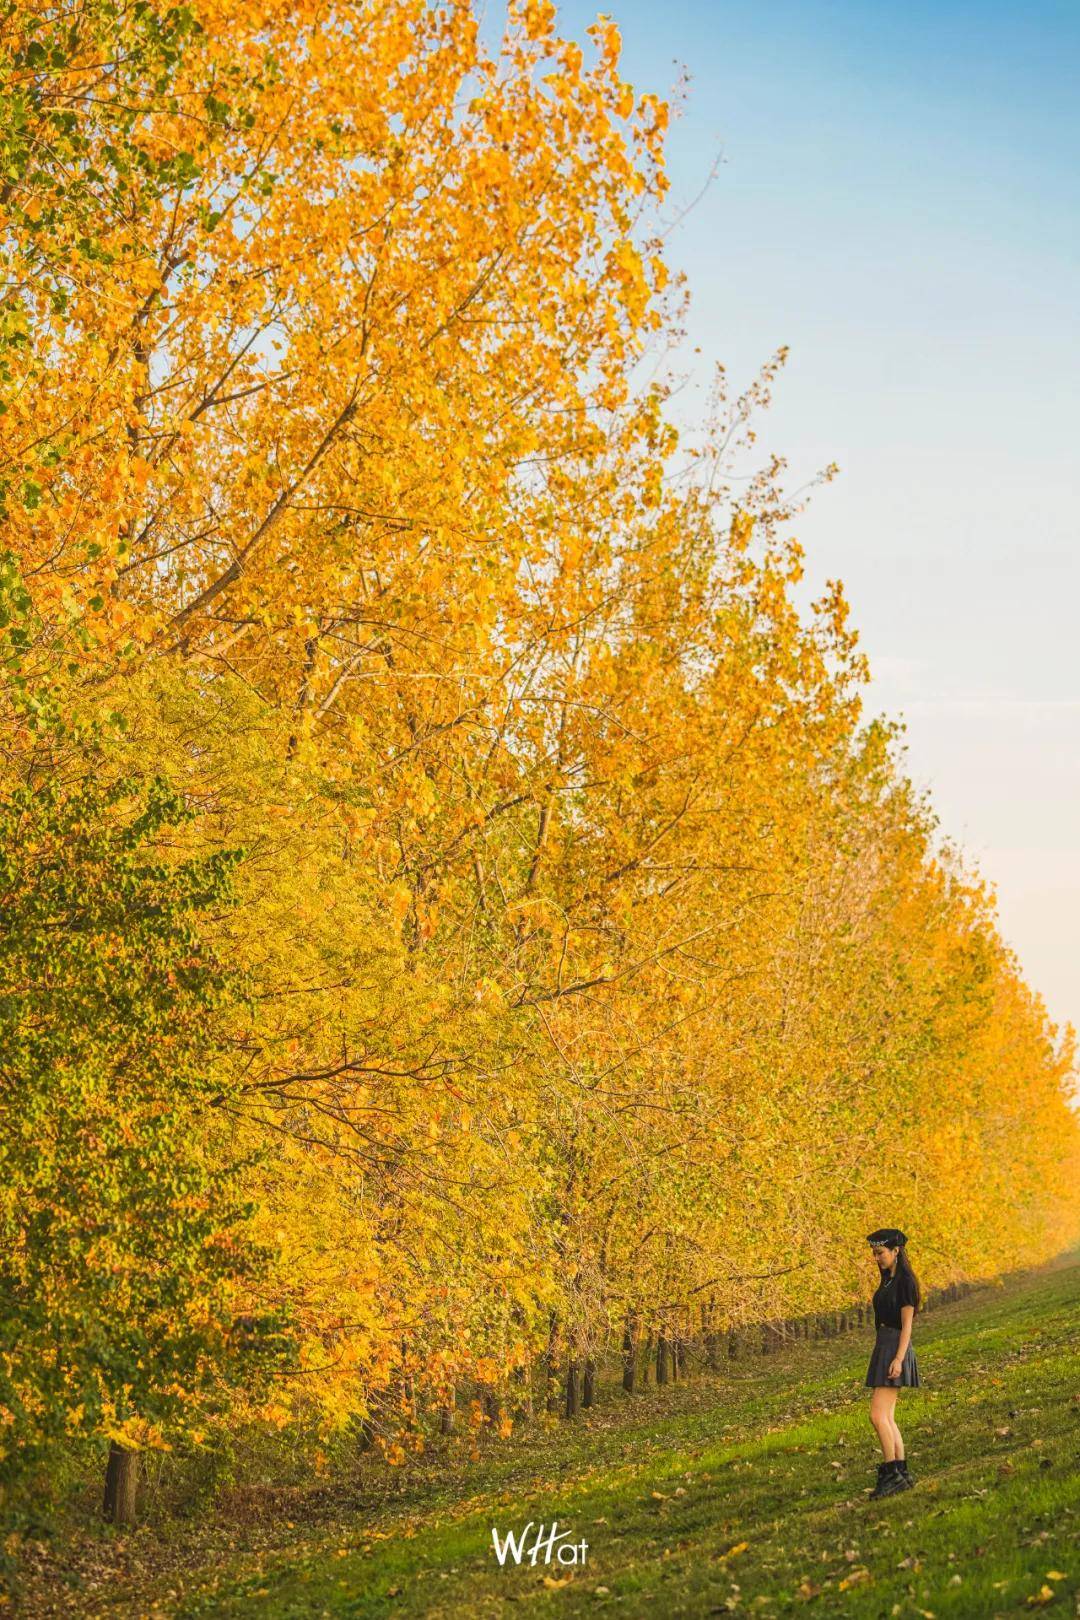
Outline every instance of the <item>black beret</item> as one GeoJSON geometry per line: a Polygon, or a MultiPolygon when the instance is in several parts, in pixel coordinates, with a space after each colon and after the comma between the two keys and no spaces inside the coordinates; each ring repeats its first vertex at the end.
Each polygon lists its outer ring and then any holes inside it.
{"type": "Polygon", "coordinates": [[[868,1235],[868,1242],[872,1245],[879,1245],[889,1247],[901,1247],[905,1245],[907,1240],[905,1234],[897,1228],[883,1228],[875,1231],[868,1235]]]}

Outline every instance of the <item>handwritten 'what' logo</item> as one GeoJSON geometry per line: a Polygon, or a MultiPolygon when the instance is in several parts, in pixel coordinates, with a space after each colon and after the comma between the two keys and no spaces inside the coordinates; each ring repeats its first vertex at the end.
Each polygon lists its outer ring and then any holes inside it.
{"type": "Polygon", "coordinates": [[[540,1524],[530,1544],[529,1537],[534,1528],[534,1521],[529,1521],[520,1532],[507,1531],[501,1539],[497,1527],[492,1527],[492,1537],[495,1555],[500,1566],[504,1568],[508,1561],[516,1565],[526,1563],[533,1567],[540,1563],[549,1565],[553,1562],[564,1566],[585,1564],[588,1544],[583,1540],[576,1542],[571,1540],[572,1531],[567,1530],[559,1532],[557,1520],[548,1527],[545,1523],[540,1524]]]}

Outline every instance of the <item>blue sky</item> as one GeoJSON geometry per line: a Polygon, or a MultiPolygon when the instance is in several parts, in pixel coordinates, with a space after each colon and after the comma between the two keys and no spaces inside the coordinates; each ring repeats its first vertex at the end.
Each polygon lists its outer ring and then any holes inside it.
{"type": "MultiPolygon", "coordinates": [[[[694,201],[719,157],[718,175],[666,242],[670,263],[687,271],[692,297],[677,417],[692,424],[716,360],[741,384],[782,343],[792,350],[760,442],[787,455],[796,482],[835,459],[842,472],[797,523],[813,582],[842,577],[875,675],[869,704],[907,719],[910,774],[930,787],[945,832],[962,842],[997,886],[1003,929],[1055,1018],[1080,1023],[1080,642],[1080,459],[1076,395],[1080,358],[1080,4],[1041,0],[1026,5],[772,0],[736,5],[723,0],[613,0],[608,9],[623,34],[623,73],[638,90],[667,94],[683,65],[690,75],[687,99],[669,138],[670,218],[694,201]]],[[[598,8],[571,0],[558,6],[559,31],[582,40],[598,8]]]]}

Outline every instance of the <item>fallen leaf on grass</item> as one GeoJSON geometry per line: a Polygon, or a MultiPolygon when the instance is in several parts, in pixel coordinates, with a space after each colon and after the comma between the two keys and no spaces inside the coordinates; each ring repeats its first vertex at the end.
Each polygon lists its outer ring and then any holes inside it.
{"type": "Polygon", "coordinates": [[[838,1584],[838,1590],[843,1591],[860,1584],[868,1583],[871,1579],[869,1569],[862,1567],[852,1571],[850,1575],[841,1580],[838,1584]]]}
{"type": "Polygon", "coordinates": [[[560,1589],[572,1584],[574,1577],[571,1573],[566,1576],[562,1577],[543,1576],[543,1585],[548,1589],[560,1589]]]}
{"type": "Polygon", "coordinates": [[[1038,1593],[1030,1595],[1026,1600],[1027,1606],[1043,1606],[1051,1602],[1056,1595],[1053,1589],[1049,1585],[1044,1584],[1038,1593]]]}
{"type": "Polygon", "coordinates": [[[1052,1570],[1047,1572],[1046,1577],[1047,1581],[1059,1581],[1067,1579],[1067,1575],[1061,1571],[1052,1570]]]}

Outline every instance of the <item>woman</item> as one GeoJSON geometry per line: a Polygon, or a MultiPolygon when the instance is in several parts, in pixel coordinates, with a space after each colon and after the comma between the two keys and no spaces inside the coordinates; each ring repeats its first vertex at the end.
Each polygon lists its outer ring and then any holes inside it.
{"type": "Polygon", "coordinates": [[[877,1499],[903,1490],[915,1484],[908,1471],[904,1442],[894,1416],[899,1388],[920,1386],[920,1377],[911,1341],[913,1318],[922,1300],[919,1285],[906,1252],[906,1235],[895,1228],[875,1230],[867,1239],[882,1276],[873,1298],[876,1339],[865,1382],[873,1391],[869,1416],[881,1444],[884,1460],[878,1467],[878,1480],[870,1496],[877,1499]]]}

